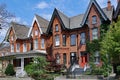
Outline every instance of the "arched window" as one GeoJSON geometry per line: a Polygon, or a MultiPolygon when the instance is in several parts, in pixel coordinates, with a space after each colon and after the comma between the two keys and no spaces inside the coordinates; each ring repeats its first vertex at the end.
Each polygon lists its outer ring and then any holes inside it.
{"type": "Polygon", "coordinates": [[[97,22],[97,16],[95,15],[93,16],[92,17],[92,24],[96,24],[97,22]]]}

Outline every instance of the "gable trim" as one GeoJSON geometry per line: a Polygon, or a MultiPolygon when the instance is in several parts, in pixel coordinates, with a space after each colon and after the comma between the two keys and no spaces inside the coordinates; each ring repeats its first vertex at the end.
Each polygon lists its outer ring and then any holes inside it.
{"type": "Polygon", "coordinates": [[[35,15],[32,22],[32,25],[28,33],[28,36],[29,38],[32,31],[35,21],[36,21],[37,24],[40,32],[40,35],[43,34],[42,30],[39,23],[37,18],[36,17],[35,15]]]}

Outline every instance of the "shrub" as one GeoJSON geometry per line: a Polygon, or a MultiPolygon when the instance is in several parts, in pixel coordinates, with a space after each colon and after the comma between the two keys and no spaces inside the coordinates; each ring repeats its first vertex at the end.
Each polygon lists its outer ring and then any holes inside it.
{"type": "Polygon", "coordinates": [[[117,74],[120,75],[120,66],[117,66],[117,74]]]}
{"type": "Polygon", "coordinates": [[[12,64],[8,64],[7,69],[6,67],[5,73],[6,75],[11,76],[15,75],[15,72],[12,64]]]}

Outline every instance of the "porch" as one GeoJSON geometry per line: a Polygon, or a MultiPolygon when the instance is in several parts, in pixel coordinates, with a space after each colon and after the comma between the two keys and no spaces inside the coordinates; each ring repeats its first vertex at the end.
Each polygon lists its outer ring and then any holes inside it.
{"type": "Polygon", "coordinates": [[[32,51],[21,53],[16,52],[18,53],[9,53],[5,55],[4,54],[1,58],[0,56],[0,60],[2,61],[2,69],[4,69],[5,71],[5,69],[9,63],[13,64],[14,68],[16,72],[16,77],[23,77],[27,76],[26,72],[24,70],[25,66],[29,64],[29,63],[33,61],[31,60],[35,57],[40,56],[46,56],[46,51],[36,50],[32,50],[32,51]]]}

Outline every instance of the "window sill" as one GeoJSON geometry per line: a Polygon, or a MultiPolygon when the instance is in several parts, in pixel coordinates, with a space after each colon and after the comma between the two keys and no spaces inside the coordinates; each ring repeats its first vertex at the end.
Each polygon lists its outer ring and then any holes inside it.
{"type": "Polygon", "coordinates": [[[69,45],[72,46],[77,46],[75,45],[69,45]]]}

